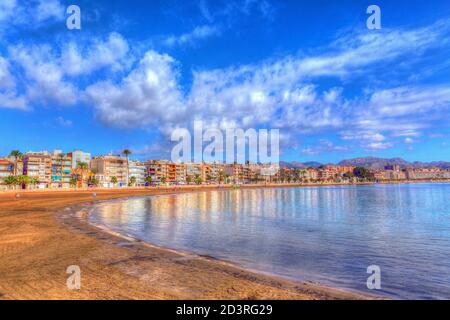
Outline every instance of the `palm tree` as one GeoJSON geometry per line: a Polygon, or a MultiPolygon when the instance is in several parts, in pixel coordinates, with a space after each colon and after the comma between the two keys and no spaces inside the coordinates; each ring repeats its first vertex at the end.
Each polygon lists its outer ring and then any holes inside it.
{"type": "Polygon", "coordinates": [[[33,189],[35,188],[36,184],[40,183],[39,182],[39,179],[35,177],[31,177],[29,180],[29,185],[30,183],[33,187],[33,189]]]}
{"type": "Polygon", "coordinates": [[[89,183],[93,186],[97,187],[99,183],[99,179],[94,176],[91,176],[89,179],[89,183]]]}
{"type": "Polygon", "coordinates": [[[146,179],[147,182],[150,187],[152,183],[152,177],[151,176],[147,176],[146,179]]]}
{"type": "Polygon", "coordinates": [[[78,162],[75,171],[77,176],[81,182],[82,187],[84,183],[84,182],[86,178],[85,178],[88,173],[89,169],[89,165],[87,163],[83,162],[78,162]]]}
{"type": "Polygon", "coordinates": [[[17,178],[17,185],[26,187],[30,182],[30,177],[25,175],[19,175],[17,178]]]}
{"type": "Polygon", "coordinates": [[[135,186],[136,181],[136,177],[135,176],[131,176],[133,177],[130,177],[129,181],[131,181],[129,183],[131,186],[135,186]]]}
{"type": "Polygon", "coordinates": [[[17,184],[17,177],[12,175],[7,177],[4,180],[5,185],[9,186],[7,187],[14,186],[17,184]]]}
{"type": "Polygon", "coordinates": [[[71,187],[76,187],[78,182],[79,181],[75,178],[71,178],[69,184],[70,182],[71,187]]]}
{"type": "Polygon", "coordinates": [[[128,149],[124,149],[122,152],[122,154],[126,157],[127,161],[127,186],[129,183],[129,156],[132,152],[128,149]]]}
{"type": "Polygon", "coordinates": [[[218,176],[219,184],[224,181],[224,173],[221,171],[220,170],[218,176]]]}
{"type": "Polygon", "coordinates": [[[198,185],[202,184],[203,181],[200,175],[198,174],[196,174],[195,177],[195,183],[198,185]]]}
{"type": "Polygon", "coordinates": [[[63,182],[63,164],[65,159],[65,155],[62,153],[61,153],[57,155],[57,161],[59,165],[60,184],[61,186],[62,188],[63,182]]]}
{"type": "Polygon", "coordinates": [[[18,150],[14,150],[12,151],[11,151],[9,156],[14,158],[14,170],[13,174],[16,175],[17,175],[18,171],[17,173],[18,165],[18,161],[23,159],[23,154],[18,150]]]}
{"type": "Polygon", "coordinates": [[[114,187],[118,182],[118,181],[117,177],[113,176],[111,179],[111,184],[112,182],[114,187]]]}

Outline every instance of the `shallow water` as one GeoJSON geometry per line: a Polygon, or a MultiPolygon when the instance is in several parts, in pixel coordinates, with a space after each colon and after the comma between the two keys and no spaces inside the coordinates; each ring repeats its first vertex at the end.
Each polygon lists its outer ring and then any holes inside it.
{"type": "Polygon", "coordinates": [[[328,285],[397,298],[450,299],[450,184],[400,184],[394,185],[342,186],[296,188],[244,189],[229,191],[216,191],[149,197],[109,202],[98,205],[89,217],[90,221],[126,235],[130,235],[156,245],[203,254],[232,261],[246,267],[294,279],[315,281],[328,285]],[[381,290],[368,290],[366,284],[369,265],[378,265],[381,270],[381,290]]]}

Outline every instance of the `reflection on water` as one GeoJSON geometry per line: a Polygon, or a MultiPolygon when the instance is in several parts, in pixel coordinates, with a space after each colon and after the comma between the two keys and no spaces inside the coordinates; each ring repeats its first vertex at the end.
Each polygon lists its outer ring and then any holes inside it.
{"type": "Polygon", "coordinates": [[[367,267],[374,264],[380,266],[382,275],[382,290],[376,292],[398,298],[450,298],[450,184],[411,184],[403,185],[346,186],[297,188],[253,189],[207,192],[140,198],[101,204],[94,211],[89,219],[93,222],[157,245],[199,253],[233,261],[247,267],[295,279],[316,281],[345,288],[366,291],[367,267]]]}

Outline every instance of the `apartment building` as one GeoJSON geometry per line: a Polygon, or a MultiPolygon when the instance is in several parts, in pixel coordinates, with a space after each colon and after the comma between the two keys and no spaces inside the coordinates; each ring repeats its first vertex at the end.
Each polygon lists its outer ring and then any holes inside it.
{"type": "Polygon", "coordinates": [[[205,181],[203,178],[203,171],[202,164],[188,163],[189,164],[185,164],[186,172],[186,180],[187,182],[190,181],[190,183],[195,183],[196,177],[200,177],[203,181],[205,181]]]}
{"type": "Polygon", "coordinates": [[[107,155],[93,158],[90,163],[91,170],[95,171],[95,176],[99,182],[99,186],[106,187],[118,187],[127,186],[128,180],[128,163],[126,158],[119,156],[107,155]],[[117,180],[116,184],[113,180],[114,176],[117,180]]]}
{"type": "Polygon", "coordinates": [[[248,183],[250,182],[251,172],[251,166],[247,164],[246,165],[238,164],[225,164],[223,168],[223,171],[226,176],[231,178],[232,183],[248,183]]]}
{"type": "Polygon", "coordinates": [[[322,167],[318,171],[318,179],[321,180],[334,180],[339,174],[339,172],[336,166],[328,166],[330,165],[322,167]]]}
{"type": "Polygon", "coordinates": [[[129,160],[129,169],[128,167],[130,182],[133,176],[136,180],[134,184],[136,186],[144,186],[146,182],[145,180],[147,171],[145,166],[143,162],[133,160],[129,160]]]}
{"type": "Polygon", "coordinates": [[[51,188],[69,188],[72,177],[73,172],[72,167],[72,158],[67,154],[65,154],[60,150],[53,151],[51,156],[52,158],[52,181],[51,188]]]}
{"type": "Polygon", "coordinates": [[[28,176],[32,178],[37,178],[38,182],[36,186],[38,188],[50,188],[52,183],[52,156],[46,151],[41,151],[39,152],[28,152],[24,155],[23,160],[23,174],[28,176]]]}
{"type": "Polygon", "coordinates": [[[71,158],[71,166],[74,170],[76,168],[78,163],[85,163],[89,164],[91,160],[91,155],[90,153],[86,153],[80,150],[76,150],[67,154],[67,156],[71,158]]]}
{"type": "Polygon", "coordinates": [[[405,170],[405,175],[407,179],[412,179],[410,180],[419,179],[417,180],[424,179],[422,180],[431,179],[449,179],[450,177],[450,171],[448,170],[436,168],[417,168],[412,169],[410,168],[405,170]]]}
{"type": "Polygon", "coordinates": [[[221,179],[223,180],[224,178],[223,165],[219,163],[215,162],[210,164],[209,165],[209,173],[213,180],[219,182],[224,182],[222,181],[218,181],[221,179]]]}
{"type": "Polygon", "coordinates": [[[151,177],[152,181],[152,184],[158,184],[162,182],[164,178],[165,179],[167,183],[167,174],[169,161],[163,160],[150,160],[145,162],[146,172],[148,177],[151,177]]]}
{"type": "Polygon", "coordinates": [[[177,183],[186,183],[186,176],[187,178],[186,171],[186,165],[182,163],[177,163],[176,166],[176,179],[177,183]]]}
{"type": "Polygon", "coordinates": [[[14,164],[11,160],[7,159],[0,159],[0,190],[5,188],[7,187],[3,185],[5,178],[14,174],[14,164]]]}

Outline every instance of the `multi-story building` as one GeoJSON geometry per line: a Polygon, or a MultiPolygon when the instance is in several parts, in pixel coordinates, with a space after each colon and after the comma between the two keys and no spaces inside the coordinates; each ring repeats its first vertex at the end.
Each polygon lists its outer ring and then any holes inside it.
{"type": "Polygon", "coordinates": [[[178,183],[182,183],[182,184],[186,183],[186,165],[182,163],[177,163],[176,166],[176,182],[178,183]]]}
{"type": "Polygon", "coordinates": [[[219,182],[224,182],[219,180],[224,180],[224,178],[223,165],[217,162],[214,162],[209,164],[209,168],[210,174],[213,180],[219,182]]]}
{"type": "Polygon", "coordinates": [[[436,168],[409,168],[405,170],[405,172],[406,178],[409,179],[413,180],[415,179],[420,180],[420,179],[424,180],[429,179],[449,179],[450,177],[450,171],[448,170],[436,168]]]}
{"type": "Polygon", "coordinates": [[[0,189],[3,189],[7,187],[3,185],[5,178],[14,174],[14,164],[11,160],[7,159],[0,159],[0,189]]]}
{"type": "Polygon", "coordinates": [[[90,163],[91,170],[95,172],[95,176],[99,182],[99,186],[108,187],[127,186],[128,180],[128,172],[127,159],[120,156],[107,155],[93,158],[90,163]],[[117,180],[116,184],[114,180],[117,180]]]}
{"type": "Polygon", "coordinates": [[[321,180],[333,180],[339,175],[339,171],[337,166],[328,165],[320,168],[319,167],[318,174],[318,179],[321,180]]]}
{"type": "Polygon", "coordinates": [[[371,170],[370,172],[372,177],[377,180],[385,180],[386,178],[386,176],[385,171],[381,170],[371,170]]]}
{"type": "Polygon", "coordinates": [[[189,164],[185,164],[186,172],[186,182],[193,183],[195,183],[197,177],[200,177],[204,183],[203,175],[202,177],[203,171],[202,164],[194,163],[187,163],[189,164]]]}
{"type": "Polygon", "coordinates": [[[171,183],[175,183],[177,180],[177,174],[176,176],[177,169],[177,165],[174,163],[167,163],[167,182],[171,183]]]}
{"type": "Polygon", "coordinates": [[[384,175],[386,180],[401,180],[406,179],[406,175],[405,172],[402,171],[399,165],[387,165],[389,166],[385,166],[384,175]]]}
{"type": "Polygon", "coordinates": [[[152,180],[152,184],[157,184],[161,183],[165,179],[167,183],[168,176],[167,174],[169,161],[163,160],[150,160],[145,162],[146,172],[147,170],[147,176],[151,178],[152,180]]]}
{"type": "Polygon", "coordinates": [[[91,160],[91,155],[90,153],[86,153],[80,150],[76,150],[67,154],[67,156],[71,158],[71,166],[74,170],[76,168],[78,163],[85,163],[89,164],[91,160]]]}
{"type": "Polygon", "coordinates": [[[31,178],[35,178],[39,181],[36,186],[39,188],[50,188],[52,181],[52,156],[46,151],[39,152],[28,152],[24,155],[23,160],[23,174],[31,178]]]}
{"type": "Polygon", "coordinates": [[[65,154],[60,150],[55,150],[52,154],[52,181],[51,188],[66,188],[70,187],[71,180],[73,171],[72,170],[72,159],[69,155],[65,154]]]}
{"type": "Polygon", "coordinates": [[[136,181],[135,181],[134,185],[137,186],[141,186],[145,185],[146,172],[147,172],[145,165],[142,162],[133,160],[129,160],[129,169],[128,167],[130,182],[132,177],[134,177],[136,181]]]}

